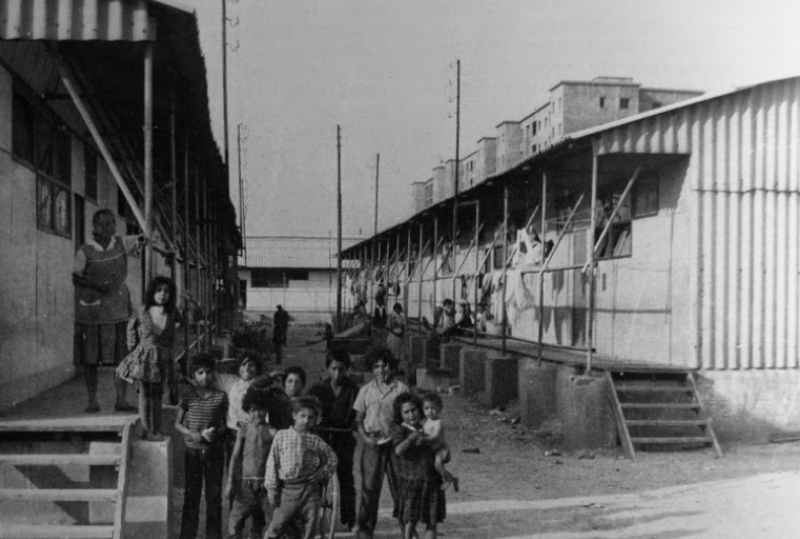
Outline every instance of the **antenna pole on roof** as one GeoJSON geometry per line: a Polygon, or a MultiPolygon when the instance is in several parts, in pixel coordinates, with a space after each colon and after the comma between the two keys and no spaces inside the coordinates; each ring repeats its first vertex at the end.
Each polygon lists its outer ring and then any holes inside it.
{"type": "Polygon", "coordinates": [[[341,141],[340,126],[337,124],[337,225],[338,229],[337,242],[337,300],[336,323],[337,332],[342,330],[342,326],[341,322],[342,316],[342,205],[341,182],[341,141]]]}

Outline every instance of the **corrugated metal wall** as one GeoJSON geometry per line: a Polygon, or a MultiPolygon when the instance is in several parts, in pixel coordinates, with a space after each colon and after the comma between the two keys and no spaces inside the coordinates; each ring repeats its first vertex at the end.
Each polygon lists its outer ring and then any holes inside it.
{"type": "Polygon", "coordinates": [[[8,40],[18,39],[33,40],[114,40],[137,41],[155,39],[155,23],[148,19],[148,9],[146,0],[0,0],[0,38],[8,40]]]}
{"type": "Polygon", "coordinates": [[[798,368],[798,338],[800,334],[798,284],[800,265],[798,244],[800,233],[799,207],[800,179],[798,172],[800,118],[797,113],[800,102],[800,78],[763,85],[693,106],[691,182],[696,195],[698,258],[698,306],[699,364],[706,369],[798,368]]]}
{"type": "Polygon", "coordinates": [[[694,317],[697,366],[706,369],[778,369],[799,367],[798,342],[800,335],[800,181],[798,166],[800,159],[800,77],[763,84],[635,121],[600,133],[594,144],[597,154],[632,153],[690,153],[686,182],[690,185],[686,195],[692,198],[695,237],[685,239],[694,244],[694,317]]]}

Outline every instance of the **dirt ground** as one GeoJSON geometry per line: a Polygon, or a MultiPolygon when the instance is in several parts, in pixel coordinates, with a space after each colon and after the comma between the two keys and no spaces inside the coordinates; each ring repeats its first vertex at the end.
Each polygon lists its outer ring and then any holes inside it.
{"type": "MultiPolygon", "coordinates": [[[[444,416],[453,458],[450,468],[461,480],[460,493],[448,491],[448,507],[451,516],[442,524],[440,531],[447,537],[512,537],[556,531],[544,523],[549,518],[540,511],[509,511],[515,503],[589,496],[611,496],[663,488],[750,477],[775,472],[790,472],[800,469],[800,443],[723,446],[724,458],[717,459],[711,449],[676,452],[640,452],[635,462],[624,458],[621,449],[611,450],[571,452],[562,451],[549,440],[511,421],[516,415],[513,406],[498,415],[470,400],[456,395],[442,394],[445,405],[444,416]],[[472,515],[457,508],[472,507],[496,507],[496,511],[480,511],[472,515]],[[478,453],[464,451],[479,449],[478,453]]],[[[294,325],[290,330],[286,364],[302,365],[309,372],[309,384],[324,376],[324,344],[304,345],[322,331],[322,327],[294,325]]],[[[384,488],[382,517],[377,536],[394,537],[396,529],[390,519],[390,498],[384,488]]],[[[582,520],[596,518],[590,513],[563,521],[565,531],[573,528],[582,520]]]]}

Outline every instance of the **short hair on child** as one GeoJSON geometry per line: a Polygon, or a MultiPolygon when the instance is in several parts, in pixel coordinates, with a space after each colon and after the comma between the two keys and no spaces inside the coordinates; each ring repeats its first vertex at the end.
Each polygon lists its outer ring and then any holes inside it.
{"type": "Polygon", "coordinates": [[[325,364],[326,368],[329,367],[332,362],[335,361],[342,363],[346,368],[350,368],[351,364],[351,359],[349,354],[345,348],[339,347],[328,351],[326,355],[325,364]]]}
{"type": "Polygon", "coordinates": [[[284,374],[284,383],[290,374],[296,374],[301,380],[304,386],[306,385],[306,381],[307,379],[305,370],[301,367],[297,366],[292,366],[285,369],[284,374]]]}
{"type": "Polygon", "coordinates": [[[385,346],[374,346],[368,349],[364,357],[369,368],[372,369],[377,361],[383,361],[393,371],[397,369],[398,363],[390,349],[385,346]]]}
{"type": "Polygon", "coordinates": [[[215,358],[212,354],[205,352],[198,354],[192,358],[190,369],[190,376],[193,377],[197,370],[201,368],[205,368],[215,372],[216,368],[216,362],[215,358]]]}
{"type": "Polygon", "coordinates": [[[320,400],[314,396],[304,396],[297,399],[292,402],[292,410],[294,414],[302,410],[309,410],[315,412],[316,416],[319,417],[322,411],[322,406],[320,400]]]}
{"type": "Polygon", "coordinates": [[[417,407],[420,417],[422,417],[422,399],[414,393],[405,393],[396,397],[393,404],[394,422],[399,425],[403,423],[402,410],[403,405],[407,403],[412,403],[417,407]]]}
{"type": "Polygon", "coordinates": [[[261,375],[263,372],[263,362],[261,354],[254,350],[250,349],[246,349],[238,355],[238,365],[242,366],[245,360],[250,360],[254,362],[257,376],[261,375]]]}
{"type": "Polygon", "coordinates": [[[268,390],[261,388],[251,386],[246,392],[242,402],[242,410],[245,412],[249,412],[252,410],[264,410],[269,411],[273,403],[274,398],[268,390]]]}
{"type": "Polygon", "coordinates": [[[432,404],[439,410],[443,409],[443,403],[442,399],[438,393],[432,392],[428,392],[422,395],[422,401],[423,403],[427,402],[432,404]]]}

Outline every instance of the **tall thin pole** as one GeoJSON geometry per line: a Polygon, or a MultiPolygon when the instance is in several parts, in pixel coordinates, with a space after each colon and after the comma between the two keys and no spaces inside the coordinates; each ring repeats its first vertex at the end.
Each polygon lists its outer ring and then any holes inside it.
{"type": "Polygon", "coordinates": [[[144,65],[144,145],[145,223],[144,235],[147,239],[145,251],[145,282],[148,283],[152,280],[154,268],[152,243],[153,219],[152,203],[153,193],[153,156],[152,152],[153,110],[153,42],[147,42],[145,46],[144,65]]]}
{"type": "Polygon", "coordinates": [[[479,241],[480,237],[480,199],[476,199],[475,204],[475,270],[473,278],[475,314],[473,328],[473,345],[477,345],[477,331],[478,327],[477,318],[477,311],[479,300],[478,275],[480,270],[480,245],[479,241]]]}
{"type": "Polygon", "coordinates": [[[245,208],[244,197],[244,186],[242,172],[241,145],[241,124],[237,124],[237,152],[239,195],[240,230],[244,247],[243,251],[245,268],[247,265],[246,232],[245,208]]]}
{"type": "Polygon", "coordinates": [[[226,180],[228,179],[229,167],[229,148],[228,135],[229,131],[228,122],[228,100],[227,95],[228,91],[227,84],[227,27],[228,23],[227,18],[227,0],[222,0],[222,61],[223,113],[224,160],[226,171],[226,180]]]}
{"type": "MultiPolygon", "coordinates": [[[[456,130],[454,186],[452,228],[452,248],[451,246],[453,265],[453,271],[455,271],[456,265],[456,254],[457,238],[458,216],[459,173],[460,165],[459,157],[460,143],[460,60],[456,60],[457,71],[456,100],[456,130]]],[[[453,302],[456,298],[456,279],[452,279],[452,292],[453,302]]]]}
{"type": "MultiPolygon", "coordinates": [[[[189,252],[190,250],[190,234],[189,181],[189,144],[188,139],[185,142],[183,177],[183,212],[184,222],[183,237],[184,253],[183,290],[188,293],[190,292],[190,269],[191,265],[189,252]]],[[[184,323],[184,364],[185,370],[184,374],[188,375],[190,365],[188,364],[189,348],[189,323],[184,323]]],[[[188,321],[188,310],[193,306],[187,301],[185,314],[188,321]]]]}
{"type": "Polygon", "coordinates": [[[341,332],[342,302],[342,204],[341,181],[341,135],[340,126],[337,124],[337,235],[337,314],[336,327],[341,332]]]}
{"type": "MultiPolygon", "coordinates": [[[[178,245],[177,204],[177,165],[176,112],[176,103],[174,87],[170,91],[170,166],[171,180],[170,184],[171,220],[171,231],[172,241],[174,245],[178,245]]],[[[177,261],[178,253],[176,252],[171,256],[170,263],[171,278],[175,281],[177,274],[177,261]]]]}
{"type": "Polygon", "coordinates": [[[377,235],[378,229],[378,220],[379,198],[379,175],[380,155],[379,152],[376,156],[376,164],[375,187],[375,200],[374,223],[374,235],[377,235]]]}
{"type": "Polygon", "coordinates": [[[433,255],[434,259],[433,266],[434,264],[433,281],[433,299],[432,312],[435,317],[437,302],[437,286],[438,268],[439,264],[438,259],[438,222],[439,220],[437,215],[434,219],[434,239],[433,248],[434,250],[433,255]]]}
{"type": "Polygon", "coordinates": [[[423,252],[424,247],[423,242],[423,223],[420,221],[419,228],[419,238],[418,247],[419,251],[418,262],[419,267],[418,280],[418,321],[422,323],[422,306],[424,270],[422,263],[424,253],[423,252]]]}

